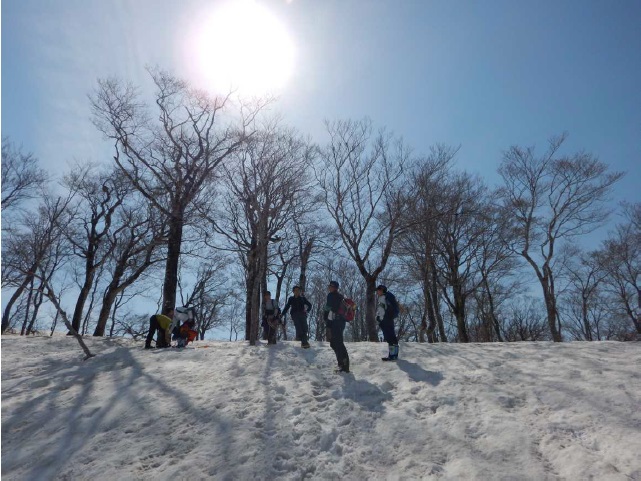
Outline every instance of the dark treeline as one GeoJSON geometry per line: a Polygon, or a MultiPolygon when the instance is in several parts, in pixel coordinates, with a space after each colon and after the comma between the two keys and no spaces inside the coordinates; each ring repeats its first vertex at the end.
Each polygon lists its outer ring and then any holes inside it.
{"type": "Polygon", "coordinates": [[[180,305],[196,307],[200,339],[211,329],[227,330],[230,338],[257,342],[262,294],[268,288],[283,307],[294,285],[300,285],[314,307],[309,318],[311,339],[324,340],[323,308],[329,280],[339,280],[342,291],[357,302],[359,309],[345,336],[354,341],[379,339],[375,317],[375,286],[386,283],[402,304],[397,327],[401,340],[424,342],[480,342],[540,340],[629,340],[641,335],[641,204],[623,204],[612,210],[608,197],[620,176],[591,154],[564,152],[565,134],[550,139],[546,149],[512,146],[496,157],[501,186],[493,190],[481,179],[453,166],[459,149],[437,144],[427,152],[418,154],[399,137],[366,119],[326,121],[326,141],[318,143],[266,114],[271,100],[244,102],[230,96],[212,98],[163,70],[149,70],[156,87],[154,102],[147,104],[134,86],[116,79],[100,80],[90,98],[95,126],[113,146],[113,159],[94,164],[78,164],[54,184],[31,155],[2,138],[2,287],[9,295],[2,316],[2,330],[26,335],[65,323],[69,331],[98,336],[145,336],[149,313],[140,313],[140,300],[154,301],[158,307],[180,305]],[[604,242],[586,248],[590,234],[616,215],[617,222],[604,242]]]}

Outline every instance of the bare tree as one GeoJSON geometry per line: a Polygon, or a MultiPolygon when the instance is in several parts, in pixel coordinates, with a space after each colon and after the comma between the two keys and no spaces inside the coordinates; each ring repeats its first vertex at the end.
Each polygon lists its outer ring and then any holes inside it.
{"type": "Polygon", "coordinates": [[[598,254],[600,263],[607,272],[606,285],[609,291],[618,302],[619,312],[627,317],[632,323],[637,334],[641,336],[641,203],[624,204],[623,209],[624,221],[616,226],[615,230],[604,243],[598,254]]]}
{"type": "MultiPolygon", "coordinates": [[[[53,305],[57,313],[62,319],[71,334],[75,336],[87,359],[93,356],[83,341],[81,336],[73,327],[60,303],[60,293],[53,290],[51,260],[60,254],[59,249],[63,248],[61,222],[73,197],[73,192],[67,197],[55,197],[45,196],[39,207],[36,217],[29,216],[25,223],[29,228],[24,233],[22,249],[22,261],[16,262],[15,268],[23,273],[24,280],[18,287],[12,296],[3,313],[3,331],[8,327],[11,308],[13,304],[22,293],[26,287],[33,283],[39,283],[38,291],[42,293],[53,305]]],[[[59,265],[59,260],[55,260],[54,264],[59,265]]]]}
{"type": "Polygon", "coordinates": [[[232,102],[230,96],[213,99],[203,93],[190,88],[188,84],[166,72],[156,69],[149,72],[156,87],[155,102],[158,112],[157,122],[153,123],[135,88],[115,80],[101,80],[92,101],[95,125],[109,138],[115,142],[114,160],[122,172],[140,193],[168,218],[167,252],[163,290],[163,307],[175,306],[179,262],[184,228],[191,218],[194,208],[200,201],[202,193],[215,178],[223,161],[239,149],[253,135],[250,126],[265,102],[250,106],[241,106],[239,120],[231,117],[232,102]]]}
{"type": "MultiPolygon", "coordinates": [[[[33,293],[33,310],[29,324],[27,325],[25,333],[28,335],[33,332],[35,324],[43,302],[45,298],[44,291],[46,286],[52,284],[54,276],[59,273],[60,267],[69,259],[69,246],[65,241],[63,236],[55,236],[49,250],[48,255],[44,257],[41,263],[39,263],[39,269],[41,278],[38,282],[38,287],[33,293]]],[[[64,290],[64,287],[58,287],[58,294],[61,295],[64,290]]],[[[56,312],[56,317],[60,314],[56,312]]]]}
{"type": "Polygon", "coordinates": [[[36,198],[39,194],[47,179],[47,174],[38,165],[38,160],[30,153],[26,154],[12,144],[8,137],[2,137],[1,192],[1,206],[4,216],[8,210],[12,210],[25,200],[36,198]]]}
{"type": "Polygon", "coordinates": [[[126,206],[118,212],[116,224],[125,228],[119,229],[119,235],[110,239],[113,245],[109,248],[110,254],[106,261],[106,265],[110,272],[110,279],[102,295],[102,302],[96,326],[93,336],[104,336],[106,327],[115,302],[124,291],[135,283],[145,273],[151,268],[165,260],[161,248],[166,242],[166,224],[161,213],[154,209],[150,203],[140,202],[126,206]]]}
{"type": "Polygon", "coordinates": [[[246,337],[253,346],[258,338],[258,333],[261,292],[265,285],[268,266],[268,251],[270,243],[280,242],[283,228],[293,220],[297,205],[310,194],[307,170],[314,156],[314,149],[310,143],[292,130],[282,128],[276,123],[269,123],[253,136],[243,149],[237,152],[230,163],[224,165],[226,190],[221,196],[216,209],[211,212],[203,212],[211,227],[226,243],[228,249],[238,254],[244,269],[246,285],[246,337]]]}
{"type": "Polygon", "coordinates": [[[446,175],[456,154],[458,149],[443,145],[432,146],[430,156],[417,163],[411,173],[409,182],[411,186],[406,207],[403,212],[405,218],[404,223],[408,226],[399,239],[395,251],[403,260],[410,277],[420,285],[422,300],[419,341],[424,342],[426,335],[428,342],[435,342],[439,337],[442,342],[447,342],[443,320],[440,311],[440,296],[437,283],[436,248],[438,225],[443,207],[441,191],[446,182],[446,175]]]}
{"type": "Polygon", "coordinates": [[[606,314],[605,303],[601,292],[601,285],[607,273],[600,267],[597,253],[581,253],[575,250],[574,262],[567,266],[568,275],[571,285],[568,303],[568,315],[576,324],[569,329],[575,333],[575,338],[588,341],[601,340],[599,325],[606,314]]]}
{"type": "Polygon", "coordinates": [[[131,188],[129,184],[113,172],[94,173],[94,165],[85,167],[79,166],[66,176],[64,183],[69,190],[76,193],[74,203],[69,212],[62,220],[62,230],[75,255],[81,260],[83,266],[79,270],[79,291],[72,318],[72,325],[76,331],[80,331],[81,323],[86,302],[95,283],[96,274],[107,260],[115,247],[115,242],[109,242],[109,238],[118,238],[121,232],[126,229],[125,225],[113,226],[114,215],[121,207],[131,188]]]}
{"type": "Polygon", "coordinates": [[[514,295],[519,288],[520,282],[513,279],[513,275],[518,267],[517,258],[505,241],[509,236],[509,223],[503,218],[501,210],[496,208],[491,197],[480,215],[482,222],[480,235],[478,239],[480,247],[476,262],[476,266],[480,280],[480,292],[477,296],[477,304],[480,312],[485,320],[483,340],[488,341],[495,339],[499,342],[503,341],[498,315],[501,304],[514,295]]]}
{"type": "Polygon", "coordinates": [[[485,214],[490,205],[484,195],[486,188],[479,179],[464,173],[452,175],[448,182],[441,192],[442,212],[437,223],[436,246],[438,273],[437,280],[443,297],[456,321],[458,340],[465,343],[470,341],[467,330],[466,311],[467,300],[482,285],[483,277],[479,271],[479,264],[483,264],[482,256],[492,220],[485,214]]]}
{"type": "Polygon", "coordinates": [[[529,299],[525,298],[513,303],[506,307],[504,327],[504,337],[506,341],[540,341],[549,339],[548,330],[546,326],[546,314],[541,308],[540,301],[533,299],[529,299]]]}
{"type": "MultiPolygon", "coordinates": [[[[30,213],[23,216],[22,224],[24,229],[12,232],[3,244],[7,247],[7,255],[3,255],[3,271],[9,269],[14,273],[12,286],[16,288],[4,309],[2,320],[2,333],[9,327],[12,307],[23,294],[36,280],[42,265],[49,260],[53,252],[59,251],[61,235],[60,228],[60,220],[66,213],[73,194],[66,197],[60,197],[44,196],[36,214],[30,213]]],[[[46,278],[50,278],[51,272],[42,273],[46,278]]]]}
{"type": "Polygon", "coordinates": [[[366,320],[369,340],[379,341],[375,316],[375,291],[377,279],[386,266],[394,244],[402,228],[401,215],[404,204],[403,185],[404,166],[410,160],[410,151],[401,139],[395,139],[383,130],[373,136],[371,121],[367,120],[325,122],[330,138],[329,144],[321,150],[322,166],[316,170],[316,177],[322,193],[324,203],[337,228],[345,249],[356,265],[367,286],[366,320]]]}
{"type": "MultiPolygon", "coordinates": [[[[283,293],[283,284],[288,275],[294,267],[299,258],[299,254],[292,241],[292,233],[286,225],[281,240],[273,245],[270,249],[268,260],[268,276],[274,276],[276,279],[276,291],[273,297],[281,307],[284,303],[280,301],[283,293]]],[[[288,291],[287,289],[284,296],[287,296],[288,291]]]]}
{"type": "Polygon", "coordinates": [[[535,157],[533,149],[514,146],[505,152],[499,172],[505,183],[500,192],[505,210],[505,216],[511,220],[514,241],[510,244],[514,252],[523,257],[535,272],[542,289],[546,307],[548,324],[552,338],[556,342],[563,341],[557,306],[556,274],[554,267],[555,254],[559,243],[592,231],[604,221],[608,212],[603,206],[613,184],[624,174],[620,173],[608,173],[606,165],[588,153],[580,152],[570,156],[558,155],[566,135],[550,139],[547,152],[541,157],[535,157]]]}

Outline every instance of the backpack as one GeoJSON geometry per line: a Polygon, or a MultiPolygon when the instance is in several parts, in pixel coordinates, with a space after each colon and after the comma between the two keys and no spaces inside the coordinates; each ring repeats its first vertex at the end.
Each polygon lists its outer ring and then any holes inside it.
{"type": "Polygon", "coordinates": [[[385,295],[386,303],[390,306],[392,307],[393,317],[393,318],[397,318],[399,316],[400,312],[400,307],[395,297],[391,292],[387,292],[385,295]]]}
{"type": "Polygon", "coordinates": [[[343,297],[340,307],[337,313],[342,316],[346,321],[351,322],[354,320],[357,306],[353,300],[349,298],[343,297]]]}

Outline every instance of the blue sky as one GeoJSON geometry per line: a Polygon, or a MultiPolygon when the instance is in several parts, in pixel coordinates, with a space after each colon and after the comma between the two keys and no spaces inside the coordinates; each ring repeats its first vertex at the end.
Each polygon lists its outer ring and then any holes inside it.
{"type": "MultiPolygon", "coordinates": [[[[491,185],[497,181],[496,170],[503,150],[513,144],[541,146],[543,150],[548,137],[568,130],[567,152],[583,149],[592,152],[615,169],[629,172],[617,187],[616,200],[641,201],[637,184],[641,174],[641,2],[637,0],[591,1],[444,0],[440,1],[258,0],[286,25],[297,51],[293,75],[274,108],[291,124],[322,142],[324,119],[370,116],[377,126],[385,126],[404,137],[418,152],[426,152],[436,141],[461,146],[457,166],[482,175],[491,185]]],[[[145,66],[157,64],[178,73],[187,72],[182,44],[197,18],[218,1],[112,0],[2,0],[2,134],[36,154],[52,173],[61,173],[71,159],[108,160],[110,151],[91,123],[88,96],[100,77],[117,76],[148,87],[145,66]]]]}

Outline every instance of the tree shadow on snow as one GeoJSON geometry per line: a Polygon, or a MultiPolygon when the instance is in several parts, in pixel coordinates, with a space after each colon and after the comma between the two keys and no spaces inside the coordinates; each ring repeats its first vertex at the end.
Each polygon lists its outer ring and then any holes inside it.
{"type": "MultiPolygon", "coordinates": [[[[99,356],[86,361],[50,358],[39,358],[39,372],[28,381],[38,394],[8,408],[3,405],[2,435],[2,476],[8,476],[15,471],[22,472],[22,479],[37,480],[70,476],[64,472],[72,467],[76,476],[82,471],[82,467],[101,455],[114,456],[109,450],[120,445],[122,438],[128,438],[126,444],[132,450],[121,455],[128,458],[131,467],[160,467],[172,444],[171,436],[176,428],[194,423],[193,418],[207,423],[214,439],[230,429],[213,409],[197,408],[186,393],[166,382],[167,376],[163,373],[161,356],[145,356],[143,365],[133,354],[131,347],[116,347],[114,351],[101,353],[96,342],[91,347],[99,356]],[[94,436],[100,436],[102,446],[108,452],[100,454],[90,451],[95,448],[94,436]],[[175,416],[162,418],[162,408],[175,410],[175,416]],[[138,420],[136,425],[126,424],[133,419],[138,420]],[[129,411],[127,416],[120,415],[124,411],[129,411]]],[[[3,401],[19,393],[15,386],[2,392],[3,401]]],[[[129,476],[139,477],[142,473],[133,473],[129,476]]],[[[23,388],[19,394],[26,394],[23,388]]]]}
{"type": "Polygon", "coordinates": [[[411,380],[415,382],[421,382],[436,386],[443,380],[443,375],[439,372],[426,371],[417,364],[404,360],[397,360],[396,362],[399,368],[406,373],[411,380]]]}

